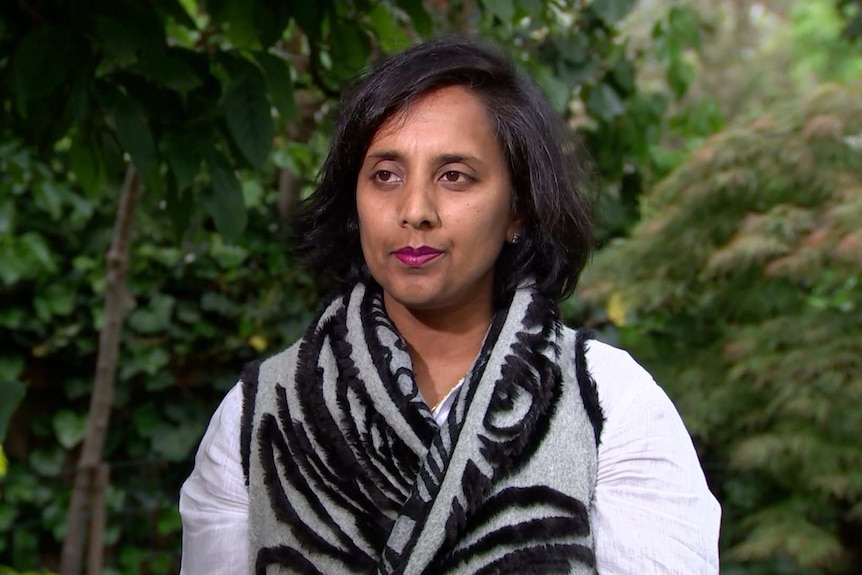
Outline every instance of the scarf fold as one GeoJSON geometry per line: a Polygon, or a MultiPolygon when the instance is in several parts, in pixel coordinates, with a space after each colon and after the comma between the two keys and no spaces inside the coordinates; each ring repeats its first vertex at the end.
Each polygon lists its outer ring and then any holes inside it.
{"type": "Polygon", "coordinates": [[[380,292],[358,283],[350,292],[330,301],[297,344],[265,362],[248,366],[242,376],[244,391],[241,450],[250,497],[250,560],[255,573],[376,573],[381,574],[496,573],[594,573],[594,560],[588,510],[595,482],[596,452],[602,421],[594,384],[585,368],[586,338],[561,325],[556,305],[527,288],[518,289],[509,305],[495,315],[480,351],[443,425],[437,425],[416,384],[407,347],[386,315],[380,292]]]}

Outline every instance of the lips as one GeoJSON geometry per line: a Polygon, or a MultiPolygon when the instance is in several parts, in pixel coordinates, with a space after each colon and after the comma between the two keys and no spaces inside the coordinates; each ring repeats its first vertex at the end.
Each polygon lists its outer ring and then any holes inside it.
{"type": "Polygon", "coordinates": [[[407,246],[394,251],[393,255],[404,264],[410,267],[420,267],[442,255],[445,252],[427,246],[423,246],[415,248],[407,246]]]}

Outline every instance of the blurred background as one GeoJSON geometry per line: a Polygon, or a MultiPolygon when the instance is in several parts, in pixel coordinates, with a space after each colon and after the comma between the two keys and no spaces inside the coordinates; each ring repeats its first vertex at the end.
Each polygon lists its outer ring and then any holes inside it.
{"type": "Polygon", "coordinates": [[[597,250],[576,294],[563,307],[569,324],[592,328],[607,342],[625,347],[652,372],[673,399],[691,432],[713,491],[723,505],[722,574],[862,574],[862,48],[862,3],[858,0],[318,0],[2,0],[0,9],[0,573],[55,573],[156,574],[177,572],[181,547],[178,489],[192,467],[195,448],[215,407],[247,361],[274,353],[294,341],[311,318],[322,292],[286,250],[290,220],[300,198],[310,193],[329,140],[341,90],[368,65],[425,37],[471,32],[499,43],[542,88],[582,141],[595,166],[599,227],[597,250]]]}

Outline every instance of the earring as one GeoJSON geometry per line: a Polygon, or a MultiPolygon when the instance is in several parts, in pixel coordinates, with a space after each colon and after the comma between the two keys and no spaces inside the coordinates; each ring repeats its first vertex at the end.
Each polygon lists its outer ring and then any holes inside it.
{"type": "Polygon", "coordinates": [[[515,231],[512,236],[511,243],[512,245],[518,244],[521,238],[521,234],[519,232],[515,231]]]}

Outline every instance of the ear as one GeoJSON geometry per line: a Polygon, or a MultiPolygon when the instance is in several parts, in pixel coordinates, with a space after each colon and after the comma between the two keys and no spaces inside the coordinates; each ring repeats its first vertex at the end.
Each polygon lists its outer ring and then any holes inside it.
{"type": "Polygon", "coordinates": [[[506,236],[506,241],[511,244],[516,243],[515,238],[516,233],[523,238],[524,218],[522,212],[519,210],[515,210],[512,215],[509,226],[507,227],[506,236]]]}

